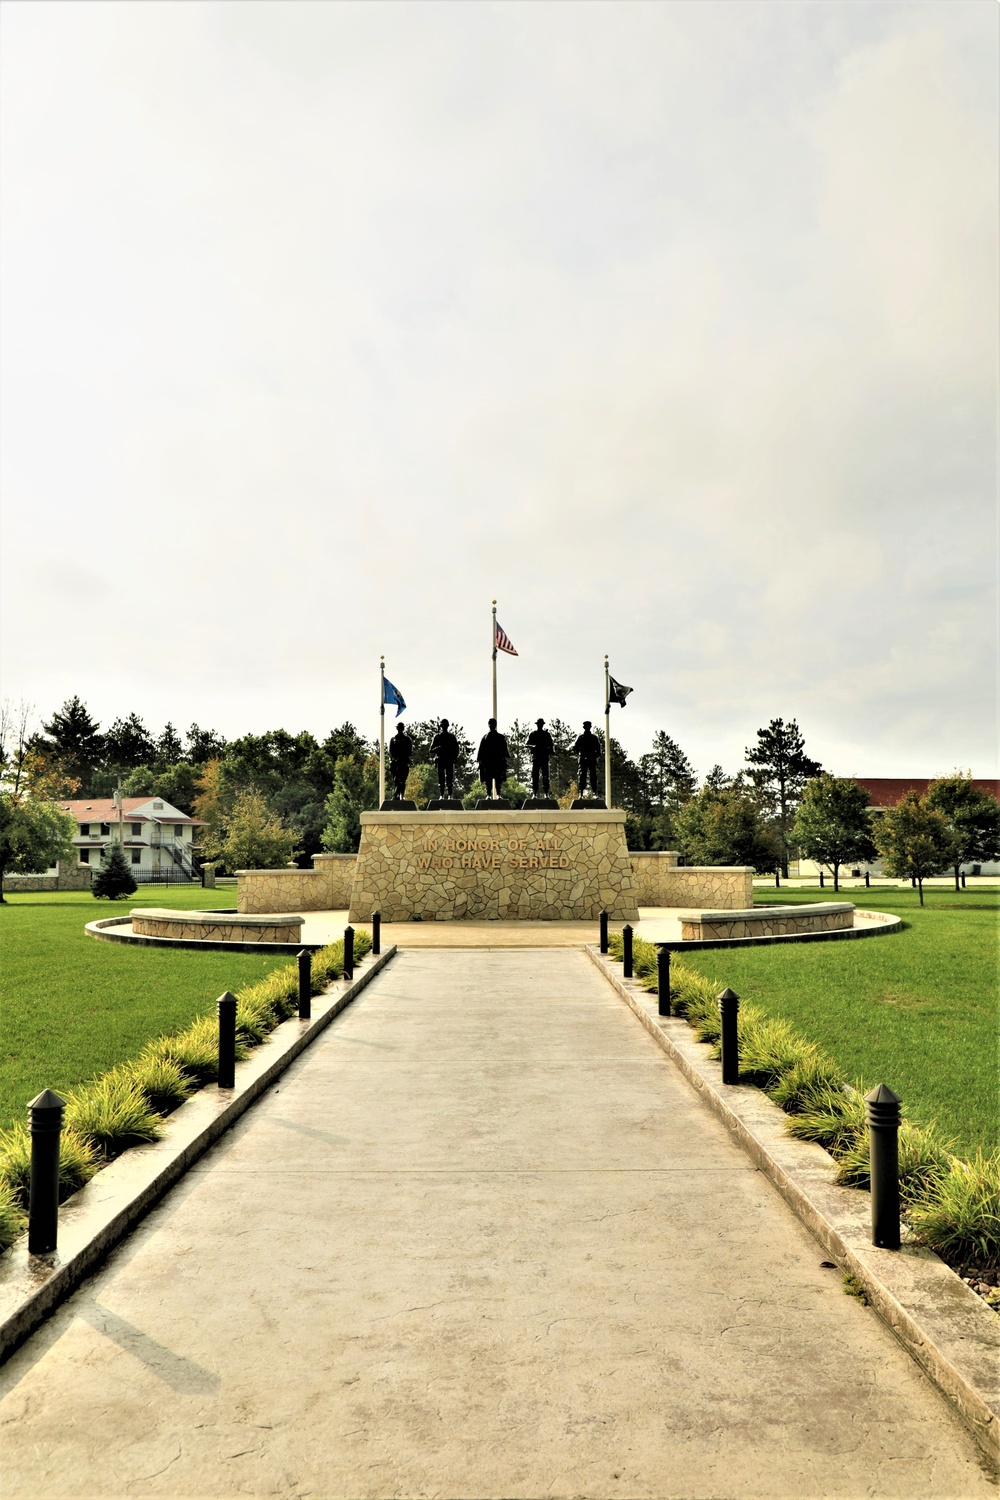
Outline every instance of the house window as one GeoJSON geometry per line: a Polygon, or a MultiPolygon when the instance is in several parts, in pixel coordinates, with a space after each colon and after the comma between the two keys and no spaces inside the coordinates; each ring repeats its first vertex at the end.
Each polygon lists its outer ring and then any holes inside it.
{"type": "Polygon", "coordinates": [[[100,827],[100,831],[102,836],[108,836],[110,833],[110,825],[107,823],[101,823],[100,827]]]}
{"type": "Polygon", "coordinates": [[[80,830],[80,835],[83,837],[89,837],[90,827],[88,823],[81,823],[79,826],[80,830]]]}
{"type": "Polygon", "coordinates": [[[90,860],[90,853],[89,849],[81,849],[79,852],[79,859],[81,864],[89,864],[90,860]]]}
{"type": "Polygon", "coordinates": [[[141,836],[142,830],[142,823],[131,823],[131,832],[133,837],[137,837],[141,836]]]}
{"type": "Polygon", "coordinates": [[[138,865],[141,861],[141,850],[131,850],[131,861],[133,865],[138,865]]]}
{"type": "Polygon", "coordinates": [[[175,835],[177,839],[182,840],[184,835],[184,825],[177,825],[175,828],[175,835]]]}
{"type": "Polygon", "coordinates": [[[153,811],[163,810],[164,805],[162,801],[153,801],[152,805],[153,811]]]}

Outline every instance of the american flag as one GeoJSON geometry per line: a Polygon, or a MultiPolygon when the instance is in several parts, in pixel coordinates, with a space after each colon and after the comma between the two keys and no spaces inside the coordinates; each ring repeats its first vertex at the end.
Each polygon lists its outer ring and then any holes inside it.
{"type": "Polygon", "coordinates": [[[495,648],[515,656],[519,654],[513,646],[509,638],[500,626],[498,622],[495,622],[495,648]]]}

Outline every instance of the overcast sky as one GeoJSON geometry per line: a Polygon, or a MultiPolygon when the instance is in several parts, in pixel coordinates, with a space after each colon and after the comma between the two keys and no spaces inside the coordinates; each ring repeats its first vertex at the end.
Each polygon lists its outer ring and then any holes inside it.
{"type": "Polygon", "coordinates": [[[429,3],[6,1],[2,7],[3,694],[49,712],[77,692],[102,722],[134,710],[152,724],[325,731],[347,719],[377,734],[379,653],[417,718],[445,713],[478,736],[490,709],[490,599],[520,655],[500,658],[500,718],[601,718],[603,656],[634,692],[613,730],[638,755],[659,727],[673,734],[703,773],[716,760],[735,770],[758,725],[797,717],[811,753],[839,774],[996,774],[995,418],[997,334],[997,7],[989,0],[936,3],[429,3]]]}

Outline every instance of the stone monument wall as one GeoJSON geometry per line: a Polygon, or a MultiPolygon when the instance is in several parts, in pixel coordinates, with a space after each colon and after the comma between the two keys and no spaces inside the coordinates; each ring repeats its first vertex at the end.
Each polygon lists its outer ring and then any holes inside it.
{"type": "Polygon", "coordinates": [[[238,885],[237,906],[239,913],[272,913],[346,909],[349,905],[357,858],[354,854],[321,854],[313,857],[313,869],[242,870],[237,872],[238,885]]]}
{"type": "Polygon", "coordinates": [[[848,929],[854,926],[854,905],[850,903],[819,903],[806,906],[758,907],[754,909],[704,911],[696,918],[682,918],[682,936],[684,940],[724,940],[848,929]]]}
{"type": "Polygon", "coordinates": [[[362,835],[350,905],[350,920],[367,920],[373,910],[380,910],[384,921],[490,918],[510,919],[595,920],[603,908],[615,920],[636,920],[638,913],[631,863],[625,840],[625,814],[620,811],[502,811],[367,813],[361,815],[362,835]]]}

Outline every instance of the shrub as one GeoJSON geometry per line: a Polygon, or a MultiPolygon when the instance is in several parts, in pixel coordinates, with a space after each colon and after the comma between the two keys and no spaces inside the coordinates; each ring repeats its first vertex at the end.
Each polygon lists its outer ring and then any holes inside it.
{"type": "MultiPolygon", "coordinates": [[[[215,1016],[210,1015],[201,1018],[181,1033],[156,1039],[145,1050],[143,1055],[166,1059],[177,1064],[183,1073],[199,1086],[216,1081],[218,1076],[218,1022],[215,1016]]],[[[246,1044],[237,1036],[236,1054],[237,1060],[244,1058],[247,1052],[246,1044]]]]}
{"type": "Polygon", "coordinates": [[[947,1171],[934,1181],[926,1197],[915,1201],[909,1213],[910,1222],[920,1241],[948,1260],[963,1265],[973,1263],[994,1271],[1000,1270],[1000,1156],[983,1154],[981,1148],[970,1163],[952,1158],[947,1171]]]}
{"type": "MultiPolygon", "coordinates": [[[[26,1126],[19,1125],[0,1133],[0,1186],[8,1190],[16,1203],[25,1208],[28,1204],[31,1152],[30,1136],[26,1126]]],[[[59,1198],[61,1202],[79,1189],[96,1171],[100,1164],[97,1153],[92,1144],[74,1130],[65,1128],[60,1136],[59,1198]]]]}
{"type": "Polygon", "coordinates": [[[129,1078],[141,1092],[151,1110],[162,1117],[169,1114],[190,1096],[193,1084],[175,1061],[145,1051],[138,1059],[122,1066],[122,1073],[129,1078]]]}
{"type": "Polygon", "coordinates": [[[64,1118],[67,1126],[92,1143],[100,1155],[109,1159],[131,1145],[147,1143],[158,1138],[162,1131],[160,1119],[150,1108],[142,1092],[123,1067],[111,1070],[91,1084],[69,1093],[64,1118]]]}

